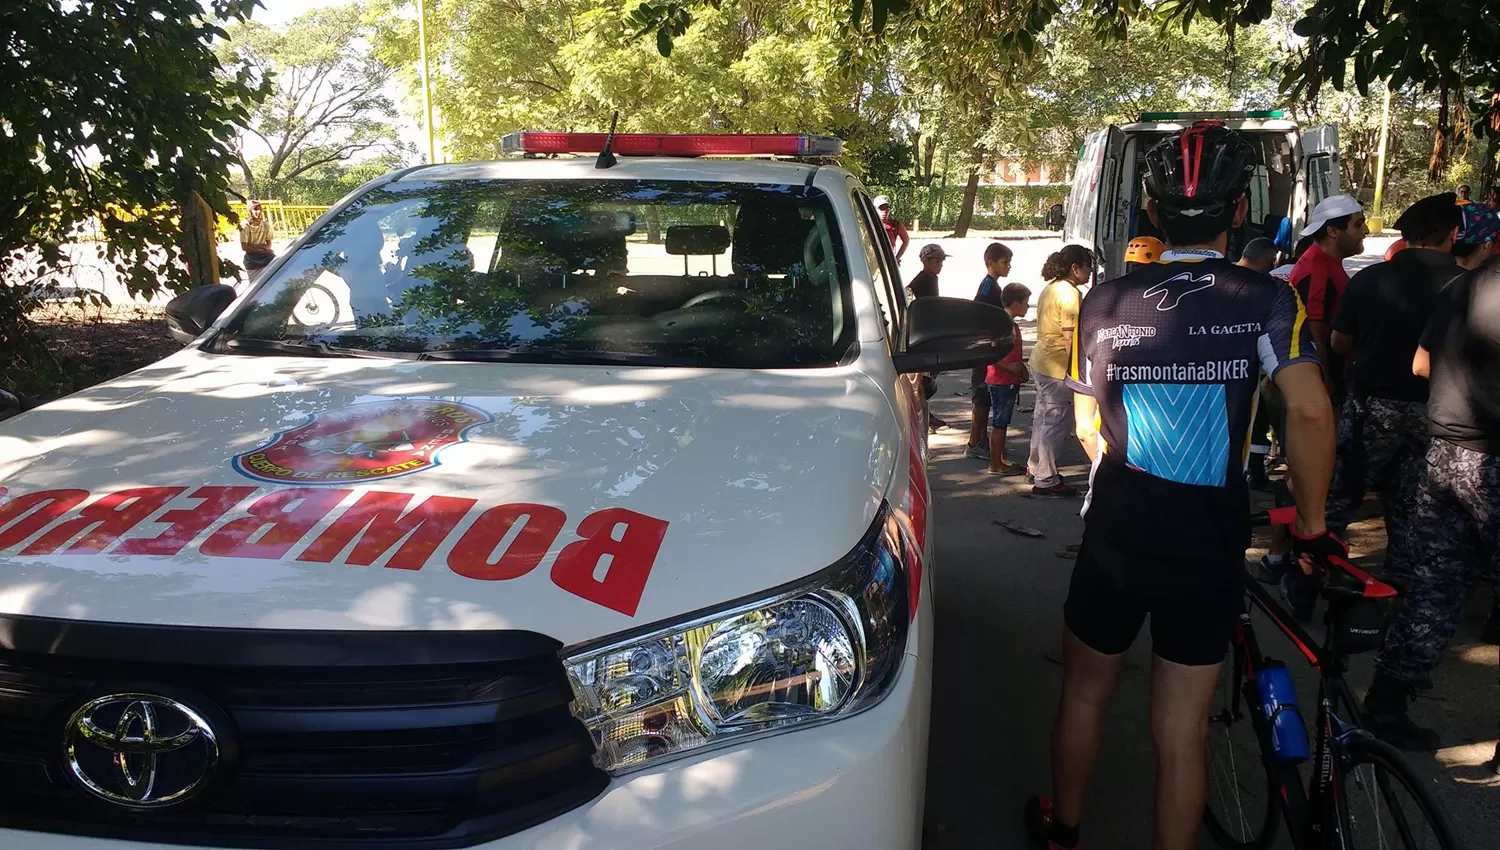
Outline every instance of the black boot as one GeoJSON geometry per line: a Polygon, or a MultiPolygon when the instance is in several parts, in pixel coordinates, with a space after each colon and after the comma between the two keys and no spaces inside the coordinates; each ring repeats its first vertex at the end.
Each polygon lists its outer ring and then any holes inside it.
{"type": "Polygon", "coordinates": [[[1500,583],[1492,583],[1490,588],[1491,598],[1491,612],[1481,634],[1482,642],[1491,645],[1500,645],[1500,583]]]}
{"type": "Polygon", "coordinates": [[[1492,612],[1483,629],[1481,637],[1483,643],[1491,645],[1500,645],[1500,614],[1492,612]]]}
{"type": "Polygon", "coordinates": [[[1382,740],[1402,750],[1417,752],[1437,750],[1440,745],[1440,737],[1437,732],[1418,725],[1410,717],[1408,711],[1409,701],[1415,688],[1405,681],[1383,674],[1377,674],[1364,700],[1365,728],[1382,740]]]}

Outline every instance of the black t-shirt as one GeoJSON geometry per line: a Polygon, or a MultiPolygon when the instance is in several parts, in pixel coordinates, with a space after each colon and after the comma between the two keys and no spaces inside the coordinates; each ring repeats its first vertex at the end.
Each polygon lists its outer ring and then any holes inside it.
{"type": "Polygon", "coordinates": [[[1441,290],[1420,343],[1431,357],[1430,394],[1428,404],[1429,434],[1486,454],[1500,454],[1500,265],[1494,263],[1463,275],[1441,290]]]}
{"type": "Polygon", "coordinates": [[[1259,379],[1296,362],[1318,362],[1303,306],[1294,289],[1272,277],[1214,258],[1147,265],[1090,292],[1082,302],[1068,382],[1075,391],[1095,396],[1099,409],[1101,445],[1084,514],[1088,545],[1124,555],[1162,560],[1219,562],[1242,558],[1250,536],[1248,497],[1243,474],[1259,379]]]}
{"type": "Polygon", "coordinates": [[[1351,280],[1339,305],[1331,329],[1354,337],[1354,347],[1348,364],[1349,391],[1356,396],[1408,401],[1427,401],[1428,381],[1411,373],[1412,360],[1439,290],[1463,271],[1448,252],[1422,248],[1409,248],[1396,254],[1392,260],[1361,269],[1351,280]]]}
{"type": "Polygon", "coordinates": [[[939,295],[938,277],[924,270],[913,277],[909,284],[908,288],[914,298],[934,297],[939,295]]]}

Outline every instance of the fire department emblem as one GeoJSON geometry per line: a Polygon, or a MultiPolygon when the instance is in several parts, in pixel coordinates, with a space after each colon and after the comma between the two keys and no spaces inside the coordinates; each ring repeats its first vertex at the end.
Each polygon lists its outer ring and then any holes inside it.
{"type": "Polygon", "coordinates": [[[361,403],[314,414],[307,423],[275,435],[271,441],[254,450],[236,455],[231,462],[235,470],[251,478],[272,483],[331,484],[382,480],[416,473],[438,465],[438,454],[446,447],[462,441],[470,428],[493,421],[487,412],[459,402],[424,399],[361,403]]]}

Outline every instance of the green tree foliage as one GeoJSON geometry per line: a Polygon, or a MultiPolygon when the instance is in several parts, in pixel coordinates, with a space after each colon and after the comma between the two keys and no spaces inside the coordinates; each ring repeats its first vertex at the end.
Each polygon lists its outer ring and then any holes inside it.
{"type": "MultiPolygon", "coordinates": [[[[498,157],[503,134],[521,129],[604,130],[618,109],[621,132],[805,132],[839,134],[857,163],[869,152],[888,156],[900,102],[885,48],[848,27],[833,0],[726,0],[699,11],[692,27],[676,37],[669,55],[662,55],[654,39],[640,39],[627,16],[634,0],[453,0],[429,6],[428,37],[445,149],[453,160],[498,157]]],[[[412,5],[404,0],[393,0],[374,43],[390,63],[409,69],[409,83],[416,86],[416,21],[400,12],[412,5]]]]}
{"type": "MultiPolygon", "coordinates": [[[[369,181],[409,164],[407,154],[385,153],[356,160],[341,160],[327,163],[305,170],[296,177],[289,179],[257,179],[254,193],[244,184],[242,172],[237,172],[232,184],[234,191],[246,196],[279,200],[287,204],[329,206],[369,181]]],[[[253,174],[264,174],[268,170],[270,157],[264,155],[251,159],[250,164],[253,174]]]]}
{"type": "Polygon", "coordinates": [[[372,31],[361,3],[314,8],[277,30],[253,21],[243,21],[229,28],[230,39],[218,49],[225,61],[253,69],[256,79],[269,83],[272,93],[251,113],[246,134],[258,140],[265,155],[257,157],[242,144],[235,152],[246,193],[258,197],[268,187],[279,187],[334,164],[380,152],[398,159],[415,154],[397,140],[397,109],[384,90],[394,70],[371,52],[365,41],[372,31]]]}
{"type": "MultiPolygon", "coordinates": [[[[955,232],[964,234],[978,194],[980,177],[1001,157],[1064,168],[1073,161],[1085,135],[1110,124],[1134,120],[1144,111],[1218,110],[1272,106],[1279,100],[1271,75],[1277,49],[1267,27],[1240,27],[1233,33],[1208,21],[1164,30],[1160,20],[1138,20],[1117,28],[1074,15],[1058,15],[1035,38],[1018,36],[1019,53],[996,47],[979,22],[971,22],[966,51],[931,60],[944,33],[940,27],[912,26],[917,43],[906,72],[929,166],[933,159],[961,163],[966,187],[955,232]]],[[[908,27],[900,22],[889,27],[887,37],[900,38],[908,27]]]]}
{"type": "MultiPolygon", "coordinates": [[[[1325,83],[1340,92],[1352,90],[1365,97],[1381,82],[1399,90],[1412,86],[1437,94],[1438,114],[1428,176],[1437,180],[1446,162],[1452,134],[1469,120],[1474,133],[1487,139],[1486,179],[1493,175],[1500,149],[1500,5],[1490,0],[1316,0],[1311,5],[1296,3],[1295,34],[1305,40],[1283,66],[1280,85],[1290,100],[1316,99],[1325,83]]],[[[1287,7],[1273,0],[1074,0],[1063,7],[1055,0],[839,0],[852,26],[882,34],[911,22],[978,21],[980,26],[964,26],[959,46],[970,51],[981,39],[1003,65],[1037,56],[1039,38],[1057,16],[1085,22],[1101,35],[1122,35],[1134,20],[1160,17],[1185,28],[1198,19],[1235,29],[1279,18],[1287,7]]],[[[640,34],[655,33],[660,50],[668,50],[673,39],[691,31],[694,17],[718,6],[722,0],[652,0],[636,15],[640,34]]]]}
{"type": "Polygon", "coordinates": [[[104,253],[131,292],[145,294],[185,286],[190,277],[178,253],[180,208],[199,193],[221,212],[228,212],[224,195],[237,127],[263,92],[247,70],[223,68],[212,48],[224,34],[221,24],[245,19],[254,0],[8,0],[0,5],[0,195],[0,335],[0,373],[10,381],[48,367],[50,356],[39,347],[25,322],[30,284],[53,277],[70,266],[66,244],[83,229],[95,227],[105,241],[104,253]]]}

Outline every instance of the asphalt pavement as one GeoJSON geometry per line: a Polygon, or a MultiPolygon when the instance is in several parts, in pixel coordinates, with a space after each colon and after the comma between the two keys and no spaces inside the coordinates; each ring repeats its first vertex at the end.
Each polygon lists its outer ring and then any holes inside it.
{"type": "MultiPolygon", "coordinates": [[[[1073,562],[1063,549],[1081,538],[1080,500],[1035,499],[1023,479],[986,476],[983,462],[963,458],[970,419],[966,373],[948,373],[941,378],[932,410],[954,427],[931,436],[931,475],[937,548],[935,569],[936,657],[927,799],[928,850],[1027,848],[1021,814],[1026,797],[1047,790],[1049,780],[1047,741],[1061,682],[1061,668],[1054,660],[1062,626],[1061,611],[1073,562]],[[1042,537],[1021,536],[998,525],[1009,520],[1042,531],[1042,537]]],[[[1500,650],[1477,642],[1490,597],[1483,589],[1473,598],[1466,622],[1434,676],[1436,688],[1417,702],[1413,715],[1440,730],[1447,746],[1435,754],[1415,754],[1411,759],[1448,808],[1470,850],[1500,848],[1500,781],[1488,766],[1497,738],[1497,672],[1500,650]]],[[[1150,847],[1154,765],[1147,724],[1150,654],[1148,633],[1132,649],[1109,715],[1101,757],[1090,790],[1082,840],[1087,850],[1146,850],[1150,847]]],[[[1311,718],[1317,683],[1293,646],[1263,621],[1257,629],[1265,653],[1286,661],[1296,674],[1301,702],[1311,718]]],[[[983,250],[983,240],[968,240],[953,247],[958,273],[942,275],[943,294],[968,297],[977,281],[971,256],[983,250]]],[[[1371,504],[1351,531],[1356,559],[1378,564],[1384,549],[1383,527],[1371,504]]],[[[1033,397],[1027,385],[1010,432],[1010,458],[1025,462],[1033,397]]],[[[1035,283],[1041,260],[1057,243],[1018,242],[1015,280],[1035,283]]],[[[1063,455],[1068,480],[1085,485],[1088,463],[1075,442],[1063,455]]],[[[1357,656],[1349,678],[1360,694],[1369,683],[1372,655],[1357,656]]],[[[1029,347],[1035,329],[1028,319],[1022,329],[1029,347]]],[[[1288,847],[1283,826],[1273,847],[1288,847]]],[[[1371,240],[1367,251],[1384,251],[1384,243],[1371,240]]],[[[904,264],[915,274],[914,249],[904,264]]],[[[1214,846],[1205,835],[1201,847],[1214,846]]]]}

